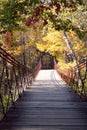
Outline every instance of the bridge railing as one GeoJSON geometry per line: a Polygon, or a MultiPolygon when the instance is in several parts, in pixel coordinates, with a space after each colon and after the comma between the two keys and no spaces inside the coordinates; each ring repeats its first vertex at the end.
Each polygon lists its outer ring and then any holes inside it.
{"type": "Polygon", "coordinates": [[[33,78],[35,79],[42,66],[41,59],[40,59],[36,67],[34,68],[33,73],[33,78]]]}
{"type": "Polygon", "coordinates": [[[55,58],[54,61],[54,69],[56,69],[64,81],[70,86],[79,94],[82,96],[87,96],[87,55],[84,59],[83,61],[82,59],[82,62],[78,64],[81,76],[82,84],[83,85],[79,87],[78,84],[78,80],[76,74],[76,67],[73,67],[66,70],[61,70],[60,68],[56,63],[55,58]]]}
{"type": "Polygon", "coordinates": [[[33,73],[30,73],[30,72],[29,68],[23,65],[19,62],[3,49],[0,46],[0,120],[4,117],[9,109],[21,95],[27,87],[30,87],[28,86],[32,83],[32,79],[33,80],[40,69],[41,67],[41,62],[39,62],[39,64],[35,68],[33,73]]]}

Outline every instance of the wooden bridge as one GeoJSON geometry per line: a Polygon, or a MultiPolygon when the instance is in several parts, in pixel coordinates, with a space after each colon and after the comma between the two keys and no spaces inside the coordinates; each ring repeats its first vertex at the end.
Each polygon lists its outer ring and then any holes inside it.
{"type": "Polygon", "coordinates": [[[18,62],[5,52],[3,54],[3,49],[0,50],[1,58],[3,59],[1,63],[4,66],[1,70],[0,94],[0,109],[1,107],[0,113],[3,113],[4,117],[2,121],[0,123],[0,130],[87,130],[87,101],[83,99],[76,93],[62,80],[60,76],[57,72],[56,70],[40,70],[41,68],[41,61],[39,61],[39,64],[35,67],[34,72],[33,74],[30,74],[28,68],[25,67],[18,63],[18,62]],[[4,97],[7,98],[7,102],[4,102],[4,97]],[[6,85],[3,81],[3,78],[7,83],[7,87],[6,85]],[[31,85],[32,80],[34,80],[32,84],[31,85]],[[10,66],[10,71],[8,66],[10,66]]]}

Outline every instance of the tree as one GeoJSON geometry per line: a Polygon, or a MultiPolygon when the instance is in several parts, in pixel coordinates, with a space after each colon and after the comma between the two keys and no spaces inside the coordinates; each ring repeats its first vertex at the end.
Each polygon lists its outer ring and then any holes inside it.
{"type": "Polygon", "coordinates": [[[79,87],[83,86],[83,84],[80,72],[77,60],[74,50],[72,48],[71,44],[68,39],[67,36],[66,32],[64,30],[63,34],[64,32],[64,39],[66,43],[68,48],[69,48],[69,50],[72,55],[75,67],[76,67],[76,74],[78,81],[78,85],[79,87]]]}
{"type": "MultiPolygon", "coordinates": [[[[34,1],[36,0],[30,1],[26,0],[26,1],[17,0],[11,1],[13,0],[8,0],[8,2],[7,2],[3,5],[3,9],[2,9],[4,13],[2,13],[1,18],[1,25],[3,29],[7,31],[8,29],[11,34],[12,34],[12,31],[19,28],[21,24],[22,19],[23,21],[22,16],[23,14],[27,16],[25,17],[29,16],[25,21],[25,25],[28,26],[34,25],[34,24],[39,22],[37,21],[42,21],[44,26],[45,26],[49,23],[56,29],[54,30],[60,31],[58,30],[63,30],[64,37],[67,37],[64,39],[67,39],[68,47],[72,53],[74,61],[75,60],[76,60],[75,55],[73,51],[71,51],[71,45],[66,34],[70,29],[74,30],[78,33],[78,37],[79,36],[85,33],[86,33],[85,27],[82,31],[83,23],[80,26],[80,27],[76,25],[77,22],[74,22],[75,18],[74,16],[77,15],[76,12],[81,9],[81,14],[84,10],[86,11],[84,4],[84,1],[86,4],[86,1],[78,0],[54,0],[46,1],[48,0],[40,1],[41,0],[34,1]],[[28,10],[28,6],[29,8],[31,4],[34,8],[35,9],[31,9],[31,11],[28,10]],[[83,6],[83,10],[82,8],[83,6]],[[80,5],[82,6],[79,6],[80,5]],[[15,7],[17,8],[14,8],[15,7]]],[[[84,22],[86,25],[85,21],[84,22]]],[[[78,21],[78,19],[76,20],[78,21]]],[[[74,62],[76,63],[78,62],[74,62]]]]}
{"type": "Polygon", "coordinates": [[[1,24],[0,28],[2,35],[4,35],[5,42],[8,44],[11,44],[12,45],[14,41],[13,38],[13,32],[17,30],[24,30],[23,22],[24,18],[23,17],[24,13],[26,13],[25,7],[26,3],[20,0],[8,0],[7,2],[7,0],[1,5],[0,6],[1,6],[0,13],[0,26],[1,24]],[[11,40],[8,40],[9,39],[11,40]]]}

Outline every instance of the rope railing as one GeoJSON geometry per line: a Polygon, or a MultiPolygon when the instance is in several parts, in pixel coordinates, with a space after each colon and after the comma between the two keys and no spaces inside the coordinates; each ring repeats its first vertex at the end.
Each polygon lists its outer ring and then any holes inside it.
{"type": "Polygon", "coordinates": [[[34,72],[30,73],[30,72],[29,68],[24,65],[23,65],[19,62],[13,57],[3,49],[0,46],[0,120],[4,117],[11,106],[15,104],[15,102],[21,95],[24,91],[32,82],[32,81],[36,76],[36,75],[40,69],[41,67],[41,62],[40,60],[39,64],[35,67],[34,72]]]}
{"type": "Polygon", "coordinates": [[[64,81],[70,86],[79,94],[82,96],[87,96],[87,56],[85,56],[85,58],[83,62],[78,64],[79,69],[80,71],[82,83],[82,86],[79,87],[78,84],[78,80],[76,74],[76,67],[73,67],[69,69],[65,70],[61,70],[60,68],[56,63],[55,58],[54,61],[54,69],[56,69],[64,81]]]}

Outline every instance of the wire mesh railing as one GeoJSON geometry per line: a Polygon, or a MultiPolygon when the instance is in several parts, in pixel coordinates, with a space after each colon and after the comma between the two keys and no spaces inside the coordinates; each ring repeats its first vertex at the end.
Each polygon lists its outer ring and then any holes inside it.
{"type": "Polygon", "coordinates": [[[58,63],[57,65],[55,59],[54,60],[54,69],[56,69],[62,78],[67,84],[73,88],[74,91],[75,89],[75,93],[76,92],[80,95],[84,97],[87,97],[87,57],[86,55],[83,61],[82,59],[82,62],[78,64],[78,65],[80,72],[80,73],[82,84],[79,88],[78,83],[78,81],[76,71],[76,66],[69,69],[63,70],[61,70],[59,66],[58,67],[58,63]]]}
{"type": "Polygon", "coordinates": [[[0,46],[0,120],[4,117],[11,106],[15,104],[15,102],[21,95],[28,86],[29,88],[29,86],[32,82],[32,81],[36,76],[36,75],[41,68],[41,62],[39,62],[39,64],[35,68],[33,73],[30,73],[30,72],[29,68],[21,64],[13,57],[3,49],[0,46]]]}

